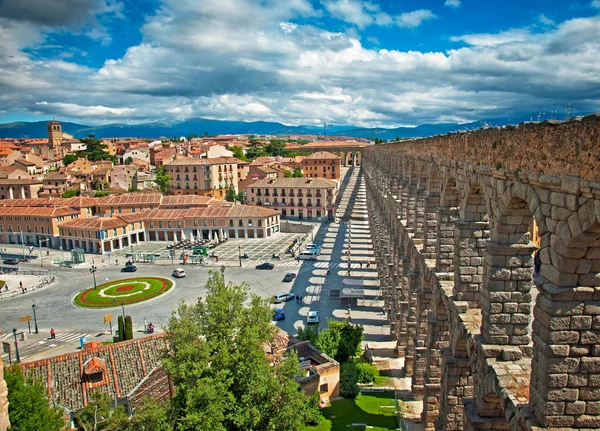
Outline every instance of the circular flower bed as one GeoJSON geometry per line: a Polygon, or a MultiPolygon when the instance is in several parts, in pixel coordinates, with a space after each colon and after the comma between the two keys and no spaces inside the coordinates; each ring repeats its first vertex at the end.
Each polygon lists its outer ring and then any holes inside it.
{"type": "Polygon", "coordinates": [[[131,304],[147,300],[158,296],[169,290],[173,285],[172,281],[164,278],[156,277],[143,277],[118,280],[98,285],[96,289],[90,288],[79,293],[74,299],[75,304],[82,307],[95,308],[101,308],[118,306],[122,304],[131,304]]]}

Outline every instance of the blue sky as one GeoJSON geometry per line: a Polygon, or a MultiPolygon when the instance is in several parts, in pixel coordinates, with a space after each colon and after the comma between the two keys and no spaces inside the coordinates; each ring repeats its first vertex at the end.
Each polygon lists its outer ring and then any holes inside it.
{"type": "Polygon", "coordinates": [[[222,119],[279,121],[288,124],[317,124],[325,120],[340,125],[382,127],[447,122],[467,122],[494,118],[562,117],[569,103],[579,114],[600,110],[600,0],[572,2],[546,0],[497,2],[462,0],[411,1],[307,0],[0,0],[0,122],[56,119],[90,124],[177,121],[198,117],[222,119]]]}

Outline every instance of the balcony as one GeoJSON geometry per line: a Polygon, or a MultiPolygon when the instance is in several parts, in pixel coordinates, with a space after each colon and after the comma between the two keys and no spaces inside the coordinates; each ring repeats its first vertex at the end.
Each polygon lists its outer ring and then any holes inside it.
{"type": "Polygon", "coordinates": [[[289,194],[290,197],[294,197],[295,195],[293,191],[292,190],[289,194]]]}
{"type": "Polygon", "coordinates": [[[317,192],[315,196],[318,197],[322,197],[322,196],[321,192],[317,192]]]}
{"type": "Polygon", "coordinates": [[[312,197],[312,196],[311,192],[307,192],[306,195],[306,197],[312,197]]]}
{"type": "Polygon", "coordinates": [[[310,201],[307,202],[307,207],[312,207],[312,202],[310,201]]]}
{"type": "Polygon", "coordinates": [[[297,196],[299,197],[303,197],[303,193],[302,192],[298,192],[297,196]]]}

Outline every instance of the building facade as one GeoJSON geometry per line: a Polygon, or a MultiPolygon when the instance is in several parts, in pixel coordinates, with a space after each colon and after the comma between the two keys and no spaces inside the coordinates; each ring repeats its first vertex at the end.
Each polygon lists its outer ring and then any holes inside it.
{"type": "Polygon", "coordinates": [[[335,215],[335,210],[338,187],[337,181],[318,178],[278,178],[274,179],[265,179],[257,181],[247,187],[247,204],[271,207],[281,211],[281,216],[285,218],[296,218],[300,220],[312,220],[333,219],[335,215]]]}
{"type": "Polygon", "coordinates": [[[339,180],[341,176],[341,167],[342,161],[341,157],[326,151],[318,151],[303,158],[301,164],[301,168],[306,177],[317,178],[323,178],[335,180],[339,180]]]}
{"type": "Polygon", "coordinates": [[[211,158],[198,159],[194,158],[189,158],[177,159],[165,165],[166,171],[171,177],[171,184],[169,189],[169,193],[174,195],[189,194],[212,196],[222,200],[231,185],[237,190],[238,184],[237,159],[231,157],[211,158]]]}

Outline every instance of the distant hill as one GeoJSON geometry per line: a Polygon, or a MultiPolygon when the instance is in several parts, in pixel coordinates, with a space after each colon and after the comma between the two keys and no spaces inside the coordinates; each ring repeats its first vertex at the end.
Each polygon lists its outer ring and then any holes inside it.
{"type": "MultiPolygon", "coordinates": [[[[191,134],[203,135],[205,132],[211,135],[220,134],[263,134],[278,135],[301,134],[323,134],[323,127],[306,125],[290,126],[275,122],[267,122],[261,121],[251,122],[220,120],[213,120],[201,118],[194,118],[179,122],[154,122],[135,125],[117,124],[110,124],[98,126],[91,126],[68,122],[62,122],[63,130],[77,138],[85,137],[89,134],[95,134],[97,138],[116,137],[131,137],[146,138],[187,136],[191,134]]],[[[341,136],[388,139],[432,136],[438,134],[443,134],[454,131],[480,127],[480,122],[464,124],[453,123],[433,124],[426,124],[415,127],[383,128],[361,128],[350,126],[333,126],[327,128],[327,135],[332,136],[341,136]]],[[[37,122],[19,122],[0,124],[0,138],[43,138],[47,136],[46,121],[37,122]]],[[[506,124],[504,120],[496,120],[493,124],[506,124]]]]}

